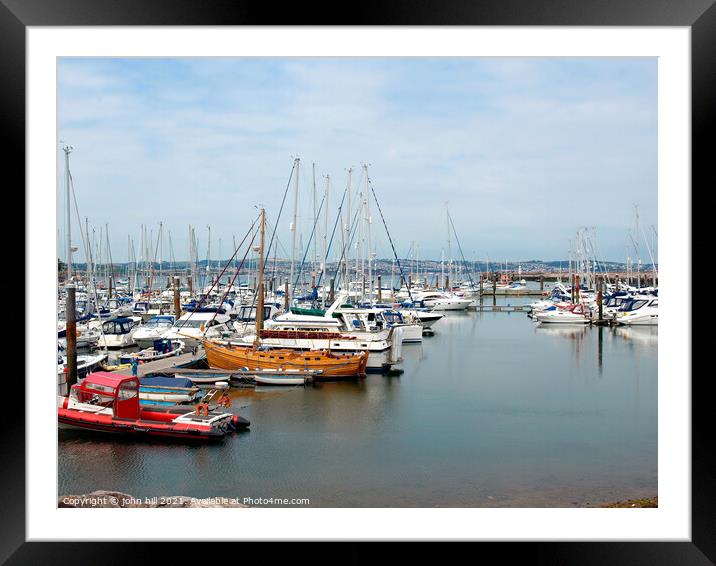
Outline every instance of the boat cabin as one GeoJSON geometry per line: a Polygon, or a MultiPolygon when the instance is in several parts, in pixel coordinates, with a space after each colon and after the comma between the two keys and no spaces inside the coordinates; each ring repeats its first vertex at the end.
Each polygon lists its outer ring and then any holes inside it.
{"type": "Polygon", "coordinates": [[[98,407],[111,407],[116,418],[140,419],[139,390],[140,383],[137,377],[115,374],[107,372],[95,372],[87,376],[82,383],[73,385],[70,392],[70,400],[87,405],[94,405],[98,407]]]}
{"type": "Polygon", "coordinates": [[[105,321],[102,325],[102,332],[106,335],[122,335],[130,333],[135,326],[136,322],[133,318],[118,318],[113,320],[105,321]]]}

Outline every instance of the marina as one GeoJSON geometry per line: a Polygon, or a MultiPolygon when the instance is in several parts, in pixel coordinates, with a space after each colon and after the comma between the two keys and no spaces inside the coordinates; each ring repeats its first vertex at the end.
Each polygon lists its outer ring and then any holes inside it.
{"type": "MultiPolygon", "coordinates": [[[[59,143],[56,306],[58,495],[116,493],[149,500],[163,496],[241,501],[299,501],[309,507],[600,507],[624,500],[657,501],[659,269],[657,217],[650,181],[630,193],[632,179],[650,180],[649,171],[605,179],[589,188],[596,163],[615,163],[608,156],[595,159],[583,144],[600,136],[555,145],[588,155],[549,164],[538,157],[542,144],[521,147],[523,127],[515,127],[510,140],[495,138],[509,149],[489,161],[490,143],[469,158],[461,151],[484,133],[466,138],[436,137],[428,154],[407,167],[400,156],[427,139],[416,116],[400,124],[417,124],[403,143],[373,152],[343,139],[338,159],[319,161],[336,148],[312,142],[301,145],[310,157],[274,148],[264,164],[253,161],[298,119],[259,127],[244,116],[220,138],[227,144],[247,122],[255,129],[247,146],[219,151],[201,141],[223,127],[218,123],[191,142],[203,149],[163,162],[187,137],[181,129],[168,142],[159,131],[127,160],[109,163],[88,138],[59,143]],[[103,206],[89,189],[124,178],[103,206]],[[522,157],[516,166],[502,161],[513,153],[522,157]],[[133,166],[144,167],[146,177],[133,177],[133,166]],[[368,151],[376,163],[359,160],[368,151]]],[[[441,117],[456,101],[430,107],[441,117]]],[[[148,104],[143,88],[128,89],[148,104]]],[[[554,95],[560,109],[569,96],[554,95]]]]}

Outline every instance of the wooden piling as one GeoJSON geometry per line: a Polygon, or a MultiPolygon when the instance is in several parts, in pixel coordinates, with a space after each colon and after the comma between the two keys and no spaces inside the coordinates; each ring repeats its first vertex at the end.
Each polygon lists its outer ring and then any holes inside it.
{"type": "Polygon", "coordinates": [[[180,277],[174,277],[174,314],[177,319],[181,316],[180,289],[180,277]]]}
{"type": "Polygon", "coordinates": [[[72,385],[77,384],[77,345],[76,341],[77,335],[76,310],[76,289],[74,284],[69,284],[66,288],[67,293],[66,308],[66,340],[67,362],[67,383],[68,393],[72,385]]]}
{"type": "Polygon", "coordinates": [[[329,299],[332,304],[335,300],[335,287],[334,289],[335,283],[335,281],[332,277],[330,280],[330,288],[329,299]]]}
{"type": "Polygon", "coordinates": [[[377,278],[378,286],[378,290],[377,299],[379,303],[382,302],[382,282],[381,275],[378,275],[377,278]]]}
{"type": "Polygon", "coordinates": [[[288,286],[289,288],[288,277],[284,283],[284,309],[287,313],[289,310],[289,299],[288,286]]]}

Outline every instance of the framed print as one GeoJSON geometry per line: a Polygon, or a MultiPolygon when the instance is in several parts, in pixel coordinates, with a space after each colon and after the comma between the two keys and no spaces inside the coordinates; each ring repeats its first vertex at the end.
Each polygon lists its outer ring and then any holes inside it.
{"type": "Polygon", "coordinates": [[[101,555],[143,556],[150,541],[174,542],[289,541],[496,541],[508,556],[546,562],[708,564],[714,557],[713,469],[704,383],[691,379],[691,185],[711,178],[704,136],[713,122],[715,9],[708,0],[666,6],[658,2],[595,4],[521,3],[363,6],[358,26],[306,5],[295,17],[237,4],[153,3],[70,2],[62,5],[2,0],[0,14],[6,151],[26,186],[25,388],[21,418],[10,418],[2,557],[10,564],[50,560],[92,562],[101,555]],[[42,375],[55,371],[55,387],[42,375]]]}

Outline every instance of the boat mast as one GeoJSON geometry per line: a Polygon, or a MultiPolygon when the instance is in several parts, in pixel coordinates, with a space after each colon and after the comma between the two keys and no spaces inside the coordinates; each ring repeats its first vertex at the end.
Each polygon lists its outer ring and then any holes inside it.
{"type": "MultiPolygon", "coordinates": [[[[312,165],[313,196],[313,213],[314,225],[317,221],[317,214],[316,191],[316,184],[315,165],[315,161],[312,165]]],[[[316,275],[317,267],[317,238],[314,238],[313,243],[313,272],[314,280],[316,275]]]]}
{"type": "Polygon", "coordinates": [[[352,168],[348,168],[348,185],[347,189],[348,193],[347,206],[347,217],[345,227],[346,236],[345,239],[345,274],[344,276],[345,280],[346,288],[350,293],[349,276],[350,254],[350,246],[351,214],[351,188],[352,168]]]}
{"type": "Polygon", "coordinates": [[[323,241],[322,284],[322,299],[323,307],[325,310],[326,300],[326,295],[327,259],[328,253],[327,242],[328,220],[328,202],[330,179],[330,177],[327,173],[326,177],[325,200],[324,229],[323,241]]]}
{"type": "Polygon", "coordinates": [[[291,258],[289,283],[290,287],[289,291],[290,295],[287,294],[286,300],[288,304],[290,300],[289,298],[293,293],[295,265],[296,245],[297,216],[298,208],[299,175],[300,159],[298,157],[294,159],[295,166],[294,193],[294,201],[293,220],[290,225],[292,243],[291,258]]]}
{"type": "Polygon", "coordinates": [[[368,248],[367,252],[368,256],[368,271],[369,293],[369,300],[372,301],[373,285],[372,256],[373,258],[371,231],[372,218],[370,214],[369,192],[367,164],[364,164],[364,168],[366,180],[366,188],[365,207],[367,235],[367,244],[368,248]]]}
{"type": "Polygon", "coordinates": [[[62,148],[65,154],[65,173],[66,195],[66,259],[67,281],[72,280],[72,263],[71,232],[71,217],[70,194],[70,185],[69,155],[73,149],[72,146],[66,145],[62,148]]]}
{"type": "MultiPolygon", "coordinates": [[[[452,275],[452,262],[451,239],[450,227],[449,214],[448,204],[446,201],[445,205],[446,209],[446,217],[448,233],[448,237],[447,241],[448,245],[448,273],[449,281],[453,280],[452,275]]],[[[445,291],[449,291],[446,288],[445,291]]]]}
{"type": "Polygon", "coordinates": [[[264,255],[264,242],[265,220],[265,211],[262,206],[261,213],[261,230],[259,252],[258,294],[256,318],[256,337],[253,345],[257,346],[260,342],[260,333],[263,327],[263,309],[264,305],[263,288],[264,255]]]}

